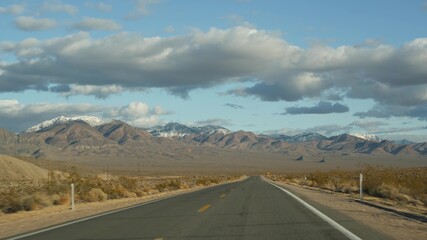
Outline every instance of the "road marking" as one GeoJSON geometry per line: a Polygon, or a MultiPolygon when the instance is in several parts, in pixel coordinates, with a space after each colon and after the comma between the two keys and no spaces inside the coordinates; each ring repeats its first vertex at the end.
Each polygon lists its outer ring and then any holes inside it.
{"type": "Polygon", "coordinates": [[[289,191],[275,184],[264,178],[261,180],[263,180],[277,188],[278,188],[296,200],[307,208],[322,219],[328,223],[340,232],[342,233],[350,239],[353,240],[363,240],[345,228],[344,227],[333,220],[326,215],[321,212],[298,197],[289,191]]]}
{"type": "Polygon", "coordinates": [[[158,238],[153,239],[155,240],[164,240],[164,238],[160,237],[158,238]]]}
{"type": "Polygon", "coordinates": [[[212,206],[209,204],[207,204],[205,205],[198,210],[199,213],[203,213],[205,211],[212,206]]]}
{"type": "Polygon", "coordinates": [[[226,196],[228,194],[224,194],[220,195],[220,198],[222,198],[226,196]]]}

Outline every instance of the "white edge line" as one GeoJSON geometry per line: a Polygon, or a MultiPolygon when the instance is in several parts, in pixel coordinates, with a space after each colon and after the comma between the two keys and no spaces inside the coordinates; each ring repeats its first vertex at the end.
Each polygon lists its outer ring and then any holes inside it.
{"type": "Polygon", "coordinates": [[[174,195],[161,198],[152,200],[142,203],[127,207],[102,213],[87,217],[61,224],[51,227],[39,230],[22,235],[20,235],[10,238],[6,238],[4,239],[10,240],[14,240],[23,238],[27,237],[48,231],[63,227],[77,223],[89,220],[94,218],[101,217],[107,215],[112,214],[123,211],[157,202],[172,198],[177,197],[181,195],[192,193],[210,188],[211,187],[215,187],[217,186],[230,184],[236,182],[226,182],[226,183],[210,186],[207,188],[203,188],[195,191],[180,193],[174,195]]]}
{"type": "Polygon", "coordinates": [[[350,239],[353,240],[363,240],[345,228],[341,225],[336,222],[332,219],[315,208],[307,203],[303,200],[295,195],[289,191],[271,182],[264,177],[263,176],[264,181],[280,189],[303,205],[315,214],[328,223],[340,232],[342,233],[350,239]]]}

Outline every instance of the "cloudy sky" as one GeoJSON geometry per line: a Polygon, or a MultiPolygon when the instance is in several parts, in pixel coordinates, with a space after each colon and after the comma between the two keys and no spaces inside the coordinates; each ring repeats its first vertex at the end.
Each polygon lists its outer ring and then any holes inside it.
{"type": "Polygon", "coordinates": [[[188,0],[70,1],[61,0],[25,1],[1,0],[0,8],[0,127],[18,132],[39,122],[61,115],[69,116],[92,115],[107,119],[120,119],[138,127],[148,127],[173,121],[191,125],[218,124],[233,130],[243,129],[260,133],[275,133],[294,134],[306,131],[317,132],[328,136],[345,132],[375,134],[383,138],[427,141],[427,0],[402,1],[378,0],[341,1],[335,0],[314,1],[254,0],[192,1],[188,0]]]}

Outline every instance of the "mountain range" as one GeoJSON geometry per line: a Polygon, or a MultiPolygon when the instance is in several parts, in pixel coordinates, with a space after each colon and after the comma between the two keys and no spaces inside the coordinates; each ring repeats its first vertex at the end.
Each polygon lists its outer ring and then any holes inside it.
{"type": "Polygon", "coordinates": [[[41,123],[18,134],[13,133],[5,129],[0,129],[0,153],[16,156],[30,157],[37,159],[55,159],[81,161],[90,164],[102,164],[107,159],[111,159],[119,168],[125,161],[134,163],[143,159],[145,166],[156,166],[162,161],[164,167],[172,163],[183,168],[190,167],[196,162],[207,165],[218,164],[222,161],[227,165],[238,167],[234,164],[233,159],[253,159],[253,165],[262,164],[260,158],[267,158],[276,159],[276,164],[280,163],[281,159],[295,160],[304,155],[303,159],[330,158],[342,159],[350,156],[354,158],[409,159],[420,159],[424,165],[427,154],[427,143],[398,144],[387,140],[369,140],[348,134],[344,134],[328,137],[315,133],[304,133],[293,136],[281,135],[260,135],[246,131],[239,131],[233,132],[221,126],[212,126],[194,127],[176,123],[172,123],[147,129],[136,128],[124,122],[116,120],[107,123],[92,117],[73,118],[60,117],[41,123]]]}

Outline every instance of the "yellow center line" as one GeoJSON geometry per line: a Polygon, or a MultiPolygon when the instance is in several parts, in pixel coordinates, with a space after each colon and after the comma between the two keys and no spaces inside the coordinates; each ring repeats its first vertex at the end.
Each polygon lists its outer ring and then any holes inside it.
{"type": "Polygon", "coordinates": [[[163,240],[165,238],[158,237],[160,238],[156,238],[153,240],[163,240]]]}
{"type": "Polygon", "coordinates": [[[205,211],[212,206],[209,204],[207,204],[205,205],[198,210],[199,213],[201,213],[205,211]]]}
{"type": "Polygon", "coordinates": [[[220,198],[222,198],[226,196],[228,194],[224,194],[220,195],[220,198]]]}

